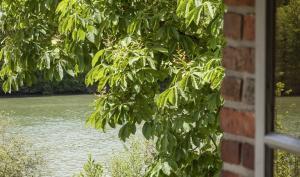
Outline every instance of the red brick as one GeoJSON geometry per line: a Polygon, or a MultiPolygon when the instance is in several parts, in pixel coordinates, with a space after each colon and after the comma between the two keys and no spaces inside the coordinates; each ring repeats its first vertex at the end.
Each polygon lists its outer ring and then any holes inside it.
{"type": "Polygon", "coordinates": [[[221,177],[238,177],[240,176],[234,173],[229,171],[225,171],[223,170],[221,174],[221,177]]]}
{"type": "Polygon", "coordinates": [[[240,164],[240,159],[241,146],[239,142],[232,141],[228,140],[222,140],[221,145],[221,157],[223,161],[233,164],[240,164]]]}
{"type": "Polygon", "coordinates": [[[225,13],[224,18],[224,31],[225,37],[231,38],[236,40],[240,40],[242,35],[242,15],[241,15],[234,13],[225,13]]]}
{"type": "Polygon", "coordinates": [[[223,58],[222,62],[223,66],[227,69],[244,72],[243,71],[250,73],[254,73],[255,64],[255,60],[254,49],[250,48],[239,48],[227,47],[223,49],[223,58]]]}
{"type": "Polygon", "coordinates": [[[242,162],[243,166],[250,169],[254,169],[254,146],[247,143],[244,143],[242,146],[242,162]]]}
{"type": "Polygon", "coordinates": [[[242,98],[244,104],[245,103],[249,105],[254,105],[255,101],[255,80],[251,78],[246,78],[244,81],[244,86],[242,98]]]}
{"type": "Polygon", "coordinates": [[[255,0],[224,0],[224,2],[226,5],[239,6],[254,6],[255,4],[255,0]]]}
{"type": "Polygon", "coordinates": [[[245,136],[247,137],[254,138],[255,132],[255,126],[254,113],[252,112],[241,112],[233,109],[223,107],[220,114],[221,120],[221,127],[224,132],[232,133],[232,134],[245,136]]]}
{"type": "Polygon", "coordinates": [[[245,16],[244,17],[243,34],[243,39],[246,40],[251,41],[255,40],[255,16],[253,15],[247,15],[245,16]]]}
{"type": "Polygon", "coordinates": [[[242,83],[242,79],[237,78],[233,77],[226,76],[223,80],[221,89],[221,93],[222,95],[225,100],[240,101],[241,99],[242,83]]]}

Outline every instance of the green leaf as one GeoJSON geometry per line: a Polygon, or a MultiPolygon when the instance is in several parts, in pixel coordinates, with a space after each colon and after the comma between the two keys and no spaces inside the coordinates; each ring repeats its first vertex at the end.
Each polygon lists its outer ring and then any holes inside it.
{"type": "Polygon", "coordinates": [[[4,49],[3,47],[0,51],[0,61],[3,59],[4,49]]]}
{"type": "Polygon", "coordinates": [[[99,79],[98,87],[98,91],[101,92],[104,88],[110,78],[108,77],[103,77],[103,79],[102,77],[100,81],[99,79]]]}
{"type": "Polygon", "coordinates": [[[65,32],[71,31],[73,27],[74,23],[74,20],[71,16],[67,21],[67,25],[64,30],[65,30],[65,32]]]}
{"type": "Polygon", "coordinates": [[[156,51],[160,52],[164,54],[168,54],[168,49],[161,47],[152,47],[153,50],[156,51]]]}
{"type": "Polygon", "coordinates": [[[46,68],[49,69],[50,69],[51,65],[51,60],[48,52],[46,52],[44,56],[44,59],[46,63],[46,68]]]}
{"type": "Polygon", "coordinates": [[[75,75],[74,71],[70,69],[66,70],[66,71],[70,76],[74,77],[75,75]]]}
{"type": "Polygon", "coordinates": [[[77,29],[74,29],[72,33],[72,38],[75,42],[77,39],[78,33],[77,29]]]}
{"type": "Polygon", "coordinates": [[[208,9],[210,17],[213,18],[214,17],[214,13],[212,5],[212,3],[208,1],[205,2],[205,3],[208,9]]]}
{"type": "Polygon", "coordinates": [[[156,69],[156,67],[155,60],[151,59],[153,58],[147,57],[147,60],[149,64],[152,69],[156,69]]]}
{"type": "Polygon", "coordinates": [[[140,58],[138,57],[132,57],[134,58],[130,58],[128,62],[129,65],[131,66],[136,62],[140,60],[140,58]]]}
{"type": "Polygon", "coordinates": [[[136,128],[135,124],[127,123],[119,130],[119,138],[124,141],[128,138],[130,138],[128,137],[132,134],[135,134],[136,130],[136,128]]]}
{"type": "Polygon", "coordinates": [[[81,29],[79,29],[77,33],[78,40],[80,41],[84,41],[86,36],[86,33],[81,29]]]}
{"type": "Polygon", "coordinates": [[[198,90],[199,88],[197,81],[195,77],[196,76],[191,76],[191,79],[193,87],[198,90]]]}
{"type": "Polygon", "coordinates": [[[63,70],[63,68],[61,64],[59,63],[58,62],[56,70],[59,76],[59,79],[62,80],[64,75],[63,70]]]}
{"type": "Polygon", "coordinates": [[[175,39],[179,41],[180,40],[180,36],[176,28],[172,27],[171,29],[172,33],[175,38],[175,39]]]}
{"type": "Polygon", "coordinates": [[[5,80],[7,81],[4,81],[2,85],[4,93],[5,92],[6,93],[10,93],[11,91],[11,82],[10,84],[9,80],[5,80]]]}
{"type": "Polygon", "coordinates": [[[91,43],[95,43],[95,34],[94,34],[90,32],[89,32],[86,37],[87,37],[87,38],[91,43]]]}
{"type": "Polygon", "coordinates": [[[121,45],[125,47],[129,45],[130,43],[131,45],[132,39],[131,37],[127,37],[122,40],[121,41],[121,45]]]}
{"type": "Polygon", "coordinates": [[[67,5],[68,5],[68,1],[66,0],[62,0],[64,1],[61,1],[58,5],[56,9],[56,12],[61,12],[66,9],[67,5]]]}
{"type": "Polygon", "coordinates": [[[185,132],[190,132],[191,131],[191,127],[189,123],[184,122],[183,124],[183,128],[185,132]]]}
{"type": "Polygon", "coordinates": [[[141,89],[142,88],[138,85],[134,85],[134,88],[137,93],[140,93],[141,89]]]}
{"type": "Polygon", "coordinates": [[[142,132],[145,138],[148,140],[153,136],[154,129],[153,124],[149,122],[145,122],[142,129],[142,132]]]}
{"type": "Polygon", "coordinates": [[[173,105],[175,105],[176,101],[177,103],[175,90],[173,87],[172,90],[171,88],[168,94],[167,98],[170,104],[171,103],[173,105]]]}
{"type": "Polygon", "coordinates": [[[168,138],[168,134],[165,133],[162,137],[161,140],[160,144],[161,142],[161,151],[163,152],[167,152],[168,150],[169,142],[168,138]]]}
{"type": "Polygon", "coordinates": [[[103,56],[104,52],[105,54],[105,50],[103,49],[99,51],[94,55],[94,56],[92,60],[92,66],[94,67],[97,63],[100,57],[103,56]]]}

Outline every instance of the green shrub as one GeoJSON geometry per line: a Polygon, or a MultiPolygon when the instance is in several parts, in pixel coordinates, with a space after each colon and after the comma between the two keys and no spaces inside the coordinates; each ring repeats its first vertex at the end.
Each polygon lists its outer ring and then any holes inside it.
{"type": "Polygon", "coordinates": [[[152,142],[136,138],[131,138],[128,147],[125,147],[125,151],[114,156],[112,159],[110,168],[112,177],[140,177],[145,175],[147,168],[148,167],[153,163],[154,159],[155,152],[155,148],[152,142]]]}
{"type": "Polygon", "coordinates": [[[274,173],[274,177],[298,177],[300,174],[300,157],[292,154],[288,152],[281,150],[276,150],[275,152],[275,156],[274,173]]]}
{"type": "MultiPolygon", "coordinates": [[[[154,144],[153,142],[147,141],[140,138],[130,138],[130,139],[127,145],[125,145],[125,151],[119,153],[114,155],[111,160],[110,168],[105,171],[109,171],[112,177],[141,177],[145,175],[148,168],[154,161],[155,153],[156,155],[154,144]]],[[[84,165],[83,170],[80,174],[73,176],[76,177],[102,177],[104,173],[103,172],[103,168],[102,164],[92,159],[90,154],[87,163],[84,165]]]]}
{"type": "MultiPolygon", "coordinates": [[[[41,168],[44,164],[44,161],[41,155],[35,150],[31,144],[22,137],[17,135],[13,135],[7,132],[9,125],[6,121],[0,120],[0,176],[3,177],[29,177],[41,176],[41,168]]],[[[0,114],[0,119],[2,119],[2,117],[0,114]]]]}
{"type": "Polygon", "coordinates": [[[103,173],[103,166],[99,163],[97,163],[94,159],[93,160],[91,155],[89,155],[88,160],[86,164],[84,164],[83,169],[83,171],[79,173],[81,174],[75,175],[73,176],[75,177],[102,177],[103,173]]]}

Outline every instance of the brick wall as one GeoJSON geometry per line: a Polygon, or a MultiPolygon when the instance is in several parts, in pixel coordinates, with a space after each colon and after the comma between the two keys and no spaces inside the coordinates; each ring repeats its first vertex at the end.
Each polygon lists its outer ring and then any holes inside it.
{"type": "Polygon", "coordinates": [[[255,129],[254,106],[254,94],[255,52],[254,44],[255,36],[255,0],[224,0],[227,7],[227,11],[224,16],[224,33],[226,38],[227,44],[223,51],[223,58],[222,63],[226,70],[226,75],[222,85],[222,93],[225,103],[220,115],[221,123],[221,127],[224,132],[224,135],[221,144],[221,153],[223,164],[222,177],[249,177],[254,176],[254,141],[255,129]]]}

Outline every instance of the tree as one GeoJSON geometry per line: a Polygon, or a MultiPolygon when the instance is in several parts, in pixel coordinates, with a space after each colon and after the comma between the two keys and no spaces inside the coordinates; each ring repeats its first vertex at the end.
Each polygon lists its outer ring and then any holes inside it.
{"type": "Polygon", "coordinates": [[[0,67],[1,65],[0,76],[1,80],[4,80],[2,87],[5,92],[10,92],[13,90],[19,90],[20,86],[27,85],[31,86],[34,83],[42,76],[46,80],[61,80],[64,75],[64,71],[73,77],[77,73],[82,72],[90,66],[89,61],[89,57],[83,56],[85,53],[80,48],[74,48],[72,53],[70,47],[71,44],[66,41],[63,43],[58,30],[57,31],[58,19],[55,10],[59,0],[17,0],[13,1],[7,0],[2,0],[0,6],[0,67]]]}
{"type": "Polygon", "coordinates": [[[219,110],[222,103],[219,90],[221,81],[223,77],[223,70],[220,64],[220,55],[224,41],[222,35],[222,28],[224,8],[222,0],[93,0],[61,0],[56,8],[57,16],[53,11],[58,1],[51,0],[45,1],[37,0],[33,1],[25,0],[20,0],[13,3],[6,1],[2,2],[1,9],[5,16],[10,16],[2,19],[1,23],[12,26],[2,28],[2,33],[9,37],[6,29],[13,29],[14,25],[21,26],[16,29],[23,32],[36,27],[28,24],[50,24],[44,28],[50,31],[43,34],[33,32],[29,34],[39,34],[45,38],[35,37],[28,44],[37,44],[42,50],[34,49],[35,57],[22,57],[32,54],[28,49],[34,45],[24,47],[27,39],[24,35],[16,38],[11,45],[6,44],[1,46],[2,69],[0,73],[0,77],[5,80],[3,88],[7,91],[18,86],[25,80],[31,80],[34,70],[42,70],[50,80],[52,74],[58,79],[63,78],[63,71],[75,74],[88,68],[85,62],[91,60],[91,68],[86,77],[86,85],[97,84],[100,95],[95,102],[95,109],[92,115],[88,118],[87,123],[95,128],[104,130],[107,125],[114,127],[121,125],[119,136],[124,142],[130,135],[136,133],[136,124],[143,124],[142,132],[147,139],[152,138],[156,140],[156,147],[158,154],[155,162],[148,171],[148,176],[217,176],[221,165],[218,142],[221,134],[218,118],[219,110]],[[14,12],[10,6],[19,6],[21,2],[24,6],[20,22],[12,22],[20,12],[14,12]],[[26,30],[21,24],[28,19],[33,19],[34,23],[27,23],[26,30]],[[22,55],[12,55],[14,50],[21,50],[22,55]],[[24,64],[26,60],[33,62],[28,65],[24,64]],[[54,15],[49,20],[48,12],[54,15]],[[45,8],[37,8],[37,4],[45,8]],[[13,46],[13,50],[6,46],[13,46]],[[45,17],[48,21],[44,23],[45,17]]]}
{"type": "Polygon", "coordinates": [[[300,95],[300,89],[299,85],[300,79],[296,76],[299,72],[298,69],[300,66],[298,50],[300,46],[300,25],[298,15],[300,12],[300,0],[287,0],[283,3],[279,3],[277,7],[276,24],[276,56],[275,54],[276,60],[276,76],[277,82],[281,82],[285,83],[288,88],[293,90],[292,95],[300,95]]]}

